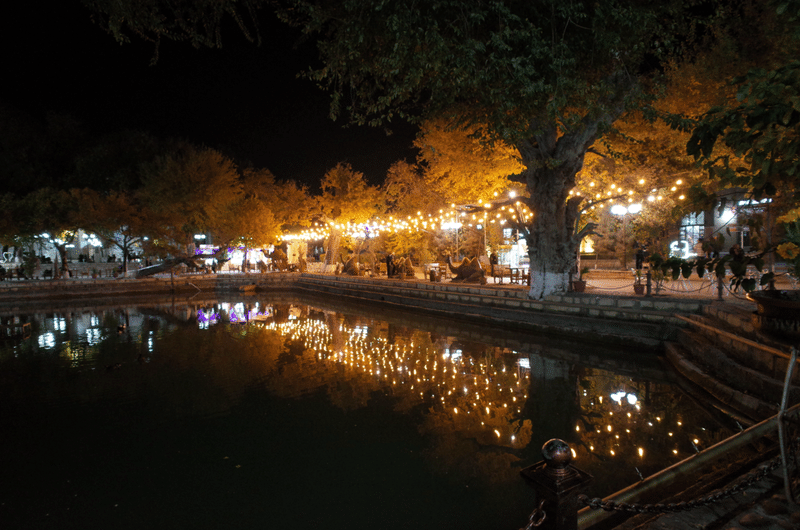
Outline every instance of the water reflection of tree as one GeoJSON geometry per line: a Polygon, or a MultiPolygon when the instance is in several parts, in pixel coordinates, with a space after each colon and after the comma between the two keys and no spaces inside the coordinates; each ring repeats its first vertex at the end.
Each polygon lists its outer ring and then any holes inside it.
{"type": "Polygon", "coordinates": [[[675,391],[673,386],[662,382],[638,381],[598,369],[585,369],[578,380],[577,392],[581,413],[573,424],[572,446],[576,453],[576,465],[596,476],[602,476],[607,494],[624,487],[687,457],[729,436],[730,431],[710,420],[703,411],[687,401],[687,397],[675,391]],[[609,461],[614,461],[614,474],[607,473],[609,461]]]}
{"type": "MultiPolygon", "coordinates": [[[[198,318],[160,318],[157,311],[140,314],[107,313],[92,321],[79,314],[63,321],[42,321],[41,329],[56,336],[54,347],[31,347],[31,355],[59,355],[58,370],[72,369],[75,377],[65,378],[53,373],[50,391],[60,395],[79,395],[85,401],[124,402],[131,393],[156,403],[164,416],[221,414],[237,404],[254,384],[283,399],[325,392],[332,405],[348,412],[368,406],[377,395],[390,397],[396,414],[414,414],[428,443],[426,454],[432,466],[455,477],[479,479],[484,482],[517,481],[518,466],[539,461],[541,444],[552,436],[568,440],[576,451],[576,464],[593,475],[610,478],[605,494],[637,480],[637,467],[644,475],[656,470],[693,452],[692,442],[701,449],[723,436],[724,429],[701,430],[710,421],[695,414],[666,384],[641,382],[602,370],[582,367],[535,349],[525,355],[526,368],[521,368],[515,351],[468,340],[399,326],[369,318],[280,304],[269,308],[270,319],[258,324],[225,323],[209,326],[198,318]],[[80,342],[87,329],[103,329],[97,343],[80,342]],[[122,318],[137,323],[118,335],[111,327],[122,318]],[[102,367],[122,363],[120,370],[106,372],[102,367]],[[100,369],[92,371],[80,370],[89,361],[100,369]],[[608,473],[608,461],[614,461],[615,473],[608,473]],[[628,403],[627,395],[636,395],[636,403],[628,403]],[[65,326],[73,331],[58,333],[65,326]]],[[[207,312],[250,311],[256,307],[217,304],[207,312]]],[[[0,356],[4,368],[10,366],[7,352],[0,356]]]]}
{"type": "MultiPolygon", "coordinates": [[[[529,354],[530,376],[516,369],[515,357],[498,348],[358,318],[328,313],[314,324],[296,322],[280,332],[304,343],[306,349],[270,379],[270,387],[288,397],[325,387],[333,404],[345,410],[367,406],[374,391],[393,395],[395,412],[406,413],[426,409],[420,421],[420,431],[430,439],[427,454],[434,467],[464,476],[493,481],[515,480],[520,459],[538,460],[542,443],[555,436],[569,441],[576,452],[576,462],[593,474],[606,473],[599,485],[612,491],[638,480],[637,469],[645,475],[662,468],[668,455],[676,461],[686,456],[686,446],[707,444],[724,435],[723,430],[687,434],[678,430],[679,411],[688,408],[671,392],[672,387],[657,383],[637,382],[628,377],[579,366],[536,351],[529,354]],[[635,404],[614,401],[610,396],[621,392],[637,396],[635,404]],[[611,459],[620,473],[609,474],[606,466],[611,459]],[[674,426],[671,437],[667,426],[674,426]]],[[[693,426],[708,423],[706,418],[691,418],[693,426]]]]}
{"type": "Polygon", "coordinates": [[[425,332],[382,324],[369,319],[326,313],[323,319],[274,328],[295,340],[302,335],[307,348],[301,354],[294,354],[291,361],[269,369],[269,388],[283,396],[294,396],[325,387],[332,403],[346,411],[367,406],[375,392],[393,396],[395,412],[406,413],[426,409],[420,425],[421,433],[428,435],[431,445],[427,453],[431,461],[450,473],[459,470],[469,477],[479,475],[484,479],[516,479],[516,470],[510,466],[519,459],[513,452],[527,444],[530,437],[530,421],[520,421],[518,417],[523,397],[518,374],[509,359],[497,358],[495,348],[473,344],[459,346],[460,358],[444,357],[438,344],[442,339],[425,332]]]}

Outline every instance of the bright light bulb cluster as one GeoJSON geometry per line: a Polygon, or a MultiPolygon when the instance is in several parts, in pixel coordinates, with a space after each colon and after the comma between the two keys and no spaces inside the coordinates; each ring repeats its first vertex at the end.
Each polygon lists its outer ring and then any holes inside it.
{"type": "MultiPolygon", "coordinates": [[[[315,241],[327,238],[332,229],[337,229],[345,235],[356,239],[376,237],[382,233],[394,233],[457,229],[465,226],[472,227],[484,226],[491,224],[505,225],[513,221],[527,223],[532,219],[533,213],[524,203],[518,200],[510,205],[504,205],[497,208],[493,203],[479,200],[478,205],[483,211],[470,206],[458,206],[452,203],[448,209],[443,208],[436,214],[418,212],[414,215],[403,217],[374,218],[362,223],[318,223],[314,226],[292,234],[284,234],[278,237],[284,240],[296,240],[315,241]]],[[[642,189],[647,183],[645,179],[638,179],[638,187],[628,188],[611,184],[609,189],[601,191],[594,190],[597,186],[595,181],[590,182],[584,196],[579,189],[570,190],[569,196],[583,196],[587,198],[586,208],[590,209],[610,207],[627,208],[627,213],[640,213],[643,201],[652,203],[664,200],[664,195],[655,188],[648,191],[642,189]]],[[[684,180],[678,178],[673,185],[668,187],[669,191],[677,195],[678,200],[685,200],[685,194],[679,192],[684,180]]],[[[517,197],[514,191],[509,193],[507,203],[517,197]]]]}

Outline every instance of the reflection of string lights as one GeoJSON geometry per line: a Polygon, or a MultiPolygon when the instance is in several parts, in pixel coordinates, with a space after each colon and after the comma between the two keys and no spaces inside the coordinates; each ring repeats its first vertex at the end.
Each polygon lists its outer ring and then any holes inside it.
{"type": "Polygon", "coordinates": [[[312,319],[299,319],[282,322],[265,322],[261,324],[266,330],[274,330],[293,341],[297,341],[314,354],[317,361],[337,365],[396,387],[407,388],[419,401],[435,403],[435,410],[451,411],[454,417],[467,415],[471,424],[478,422],[487,434],[491,434],[496,444],[513,445],[520,442],[516,428],[512,423],[522,410],[509,405],[519,405],[519,399],[527,398],[524,388],[527,375],[485,362],[477,362],[472,358],[464,359],[460,349],[451,349],[446,356],[434,346],[397,337],[394,344],[370,331],[368,326],[347,327],[342,323],[334,334],[324,322],[312,319]]]}
{"type": "MultiPolygon", "coordinates": [[[[444,337],[434,344],[425,332],[392,332],[390,341],[387,326],[367,319],[356,321],[328,314],[323,318],[306,317],[307,312],[296,306],[280,307],[248,302],[235,304],[217,304],[215,308],[197,311],[197,325],[203,328],[220,322],[220,314],[235,315],[236,319],[250,319],[250,326],[229,326],[243,334],[262,329],[277,333],[303,356],[294,369],[282,365],[280,369],[300,377],[314,371],[335,378],[342,376],[360,391],[382,391],[397,397],[403,408],[423,406],[431,422],[482,443],[521,448],[531,441],[531,425],[525,431],[520,427],[521,409],[528,396],[528,387],[553,378],[542,375],[534,356],[520,355],[515,365],[500,355],[502,350],[489,347],[476,353],[471,344],[444,337]],[[279,321],[277,317],[288,318],[290,313],[301,318],[279,321]],[[529,376],[531,362],[538,368],[529,376]]],[[[603,370],[581,367],[580,386],[574,394],[580,423],[567,423],[579,443],[571,444],[581,467],[603,459],[621,470],[628,466],[637,466],[644,471],[650,466],[661,466],[710,445],[716,434],[692,427],[693,422],[669,409],[675,399],[667,397],[660,402],[653,396],[664,391],[652,383],[647,387],[630,381],[627,377],[603,375],[603,370]]],[[[60,331],[75,324],[58,318],[47,321],[51,332],[39,336],[39,348],[53,348],[62,339],[60,331]]],[[[74,345],[58,352],[75,366],[88,354],[74,345]]],[[[156,343],[152,329],[139,338],[151,354],[156,343]]],[[[79,336],[94,347],[88,352],[97,351],[95,330],[91,339],[81,328],[79,336]]],[[[85,318],[87,326],[100,324],[103,320],[95,316],[85,318]]],[[[538,432],[537,436],[552,436],[553,432],[538,432]]]]}
{"type": "MultiPolygon", "coordinates": [[[[520,436],[520,418],[522,402],[528,398],[526,391],[530,377],[530,360],[525,355],[517,361],[516,370],[509,370],[505,363],[493,361],[492,355],[482,358],[464,355],[458,342],[447,341],[444,347],[396,334],[393,344],[377,329],[363,323],[348,325],[346,320],[336,320],[332,328],[325,319],[304,318],[279,322],[273,319],[260,323],[259,327],[276,332],[294,343],[300,343],[314,360],[342,370],[354,377],[365,378],[362,388],[389,388],[405,399],[431,406],[430,415],[439,414],[437,421],[451,424],[453,428],[488,444],[498,444],[516,447],[527,445],[531,435],[520,436]]],[[[583,389],[582,408],[591,418],[592,410],[602,411],[604,421],[584,430],[577,424],[575,430],[584,442],[577,449],[576,459],[586,458],[591,453],[609,455],[615,459],[634,458],[645,465],[663,450],[669,452],[671,459],[680,452],[675,438],[664,437],[673,441],[672,446],[661,448],[653,426],[661,422],[662,418],[642,411],[639,391],[616,390],[602,394],[592,395],[583,389]]]]}
{"type": "Polygon", "coordinates": [[[634,394],[627,393],[623,391],[618,392],[610,395],[611,399],[615,401],[619,405],[624,397],[630,405],[636,405],[638,399],[636,395],[634,394]]]}

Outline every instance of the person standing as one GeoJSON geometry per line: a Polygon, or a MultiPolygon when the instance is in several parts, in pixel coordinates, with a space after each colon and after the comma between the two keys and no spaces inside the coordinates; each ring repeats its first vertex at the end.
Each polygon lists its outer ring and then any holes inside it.
{"type": "Polygon", "coordinates": [[[644,246],[635,241],[633,246],[636,249],[635,254],[635,267],[637,271],[642,269],[645,256],[645,251],[644,246]]]}
{"type": "Polygon", "coordinates": [[[492,278],[495,278],[495,267],[498,263],[498,257],[496,253],[492,252],[489,258],[492,278]]]}
{"type": "Polygon", "coordinates": [[[394,254],[392,253],[388,253],[386,259],[387,273],[387,277],[391,278],[394,274],[394,254]]]}

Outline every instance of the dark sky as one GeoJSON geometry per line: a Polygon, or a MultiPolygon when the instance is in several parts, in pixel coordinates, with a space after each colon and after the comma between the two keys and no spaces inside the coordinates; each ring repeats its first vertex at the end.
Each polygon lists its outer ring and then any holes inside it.
{"type": "Polygon", "coordinates": [[[122,46],[90,20],[90,14],[77,0],[39,1],[14,4],[25,12],[3,16],[0,26],[4,60],[0,76],[0,101],[39,118],[47,111],[67,112],[76,117],[89,132],[97,134],[124,128],[143,129],[162,136],[176,136],[221,149],[258,167],[269,168],[279,179],[292,179],[316,185],[327,169],[344,160],[374,183],[380,183],[392,162],[405,157],[412,162],[415,153],[410,146],[415,129],[406,124],[393,124],[389,136],[384,128],[342,127],[342,121],[334,123],[327,117],[329,96],[295,74],[316,57],[309,45],[295,50],[295,33],[273,21],[268,13],[262,14],[262,47],[247,42],[233,26],[223,33],[223,49],[195,49],[184,43],[162,42],[158,64],[150,66],[154,45],[139,39],[122,46]]]}

